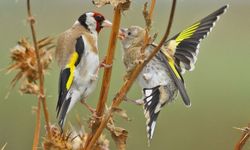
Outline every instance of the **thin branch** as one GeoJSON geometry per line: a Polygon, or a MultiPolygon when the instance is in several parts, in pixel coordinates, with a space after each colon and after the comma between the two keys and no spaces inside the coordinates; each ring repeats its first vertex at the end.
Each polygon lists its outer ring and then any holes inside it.
{"type": "Polygon", "coordinates": [[[242,134],[240,139],[239,140],[236,144],[235,146],[235,150],[242,150],[245,144],[250,137],[250,124],[249,122],[248,127],[246,127],[240,130],[244,131],[243,132],[243,134],[242,134]]]}
{"type": "Polygon", "coordinates": [[[155,6],[156,0],[151,0],[151,3],[149,13],[149,19],[153,18],[152,17],[155,6]]]}
{"type": "Polygon", "coordinates": [[[7,145],[7,143],[5,143],[1,149],[2,150],[4,150],[7,145]]]}
{"type": "MultiPolygon", "coordinates": [[[[114,9],[113,24],[111,31],[110,39],[105,62],[107,65],[111,65],[113,62],[114,57],[115,53],[115,48],[117,40],[117,36],[119,31],[121,18],[121,8],[119,5],[114,9]]],[[[112,71],[112,67],[108,68],[105,68],[104,71],[102,83],[99,100],[98,105],[97,103],[96,115],[101,117],[103,114],[108,95],[108,91],[109,91],[111,75],[112,71]]],[[[95,124],[93,124],[91,133],[89,135],[85,145],[87,146],[90,141],[92,137],[92,135],[94,135],[98,126],[99,126],[100,122],[98,119],[96,119],[95,124]]]]}
{"type": "Polygon", "coordinates": [[[41,103],[39,100],[37,105],[36,112],[36,122],[35,131],[34,135],[33,142],[32,150],[37,150],[37,149],[39,142],[40,133],[41,125],[41,103]]]}
{"type": "MultiPolygon", "coordinates": [[[[113,62],[114,57],[115,53],[115,48],[117,40],[117,37],[119,30],[121,18],[121,10],[119,6],[114,10],[113,23],[113,24],[109,41],[109,45],[108,48],[105,62],[107,65],[111,65],[113,62]]],[[[108,68],[105,68],[104,71],[103,77],[101,90],[99,100],[96,111],[97,116],[102,116],[104,111],[106,101],[107,101],[108,94],[110,83],[111,75],[112,71],[112,67],[108,68]]]]}
{"type": "MultiPolygon", "coordinates": [[[[32,34],[33,41],[35,50],[38,69],[39,79],[39,92],[38,103],[42,103],[43,108],[44,112],[45,120],[46,124],[46,128],[48,135],[49,140],[51,136],[50,131],[49,116],[47,108],[46,99],[44,93],[44,77],[42,67],[43,69],[43,67],[40,61],[39,49],[38,48],[36,34],[34,24],[35,24],[35,20],[33,16],[32,15],[31,11],[30,0],[27,0],[27,4],[28,20],[29,21],[32,34]]],[[[39,135],[40,131],[40,128],[36,127],[35,136],[39,135]]],[[[39,137],[34,137],[34,144],[37,143],[38,143],[39,137]]],[[[40,113],[40,109],[39,110],[38,108],[37,113],[40,113]]],[[[33,148],[38,146],[34,145],[33,144],[33,148]]],[[[38,126],[38,125],[39,124],[35,125],[38,126]]],[[[36,121],[39,122],[41,121],[36,121]]],[[[38,117],[37,119],[39,119],[38,117]]]]}
{"type": "Polygon", "coordinates": [[[112,114],[112,108],[118,107],[119,105],[123,100],[123,98],[126,94],[141,71],[145,65],[149,62],[160,49],[163,44],[166,40],[170,32],[174,16],[175,9],[176,5],[176,0],[173,0],[170,17],[169,19],[167,28],[163,38],[162,39],[159,45],[154,49],[152,53],[145,62],[136,66],[136,67],[131,74],[130,79],[125,82],[116,96],[113,100],[112,106],[111,106],[110,110],[106,113],[102,119],[101,123],[93,136],[91,140],[86,147],[87,147],[86,150],[91,150],[92,147],[96,142],[100,136],[107,124],[112,114]]]}

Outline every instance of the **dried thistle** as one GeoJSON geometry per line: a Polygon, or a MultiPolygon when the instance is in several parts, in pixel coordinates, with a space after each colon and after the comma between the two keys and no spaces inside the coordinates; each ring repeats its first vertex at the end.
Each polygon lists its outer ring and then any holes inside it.
{"type": "Polygon", "coordinates": [[[126,143],[128,135],[128,131],[126,129],[119,127],[117,127],[115,126],[112,118],[110,118],[110,120],[108,124],[107,125],[107,129],[110,131],[112,139],[114,140],[118,150],[125,150],[126,148],[126,143]]]}
{"type": "MultiPolygon", "coordinates": [[[[77,150],[83,148],[87,139],[88,135],[84,130],[82,127],[82,129],[77,131],[74,127],[71,127],[71,130],[69,130],[65,132],[62,133],[60,128],[54,125],[52,126],[51,127],[51,138],[52,139],[44,138],[43,144],[43,148],[47,150],[77,150]]],[[[98,140],[96,144],[93,149],[94,150],[109,150],[109,142],[103,134],[98,140]]]]}
{"type": "Polygon", "coordinates": [[[250,122],[247,127],[240,128],[236,127],[233,127],[236,129],[241,131],[242,133],[242,134],[239,140],[236,144],[235,146],[235,150],[239,150],[243,149],[243,148],[245,144],[248,140],[250,137],[250,122]]]}
{"type": "Polygon", "coordinates": [[[122,10],[128,10],[130,6],[131,0],[92,0],[92,3],[97,7],[101,7],[105,5],[110,4],[114,7],[117,7],[119,5],[121,6],[122,10]]]}
{"type": "MultiPolygon", "coordinates": [[[[35,52],[33,45],[29,43],[29,41],[25,38],[21,38],[23,39],[19,40],[17,46],[16,46],[12,49],[11,50],[11,55],[12,63],[6,70],[7,74],[15,70],[17,71],[17,73],[11,82],[11,88],[13,88],[20,79],[21,81],[20,92],[24,94],[38,94],[39,90],[37,83],[38,77],[38,70],[35,52]]],[[[41,57],[41,63],[43,67],[43,74],[45,73],[49,66],[52,60],[52,53],[51,49],[54,47],[53,43],[53,39],[49,37],[47,37],[38,41],[37,46],[38,44],[40,59],[41,57]]]]}
{"type": "Polygon", "coordinates": [[[47,150],[69,150],[73,149],[73,141],[76,140],[77,142],[77,138],[75,138],[73,139],[71,134],[70,132],[63,134],[60,129],[56,126],[51,126],[51,139],[44,138],[43,144],[43,148],[47,150]]]}

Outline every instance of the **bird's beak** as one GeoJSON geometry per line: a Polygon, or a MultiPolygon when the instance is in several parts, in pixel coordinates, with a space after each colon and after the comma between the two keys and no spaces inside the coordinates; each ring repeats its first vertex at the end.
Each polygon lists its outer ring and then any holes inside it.
{"type": "Polygon", "coordinates": [[[125,38],[126,33],[125,35],[126,32],[126,29],[122,28],[119,30],[118,37],[120,40],[124,40],[125,38]]]}
{"type": "Polygon", "coordinates": [[[102,27],[112,27],[112,23],[108,20],[104,20],[102,24],[102,27]]]}

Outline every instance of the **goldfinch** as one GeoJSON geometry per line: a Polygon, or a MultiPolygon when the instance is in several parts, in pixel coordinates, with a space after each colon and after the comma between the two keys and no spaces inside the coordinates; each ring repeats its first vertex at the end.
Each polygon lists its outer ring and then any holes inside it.
{"type": "MultiPolygon", "coordinates": [[[[143,104],[144,112],[146,119],[148,141],[150,142],[153,136],[156,124],[156,121],[162,107],[175,99],[179,90],[184,103],[188,107],[192,106],[190,100],[185,88],[182,74],[187,70],[192,71],[196,62],[200,43],[208,34],[214,26],[219,17],[225,12],[228,7],[228,5],[222,7],[206,17],[196,22],[165,42],[161,49],[156,55],[143,69],[137,78],[140,86],[143,90],[143,98],[135,101],[136,103],[143,104]]],[[[141,47],[142,49],[145,34],[145,30],[143,28],[136,26],[133,26],[121,29],[120,35],[123,48],[123,60],[127,73],[129,74],[141,59],[141,47]]],[[[157,45],[153,43],[148,45],[145,50],[145,54],[146,58],[153,50],[157,45]]]]}
{"type": "Polygon", "coordinates": [[[87,106],[85,102],[86,99],[91,93],[95,89],[97,81],[99,66],[100,66],[98,52],[98,43],[97,45],[98,34],[103,27],[111,27],[112,23],[104,18],[102,14],[95,12],[86,12],[79,17],[72,27],[61,34],[58,38],[57,46],[56,51],[56,59],[61,69],[59,80],[59,93],[57,105],[56,109],[60,127],[63,128],[66,116],[75,104],[76,102],[80,101],[87,106]]]}

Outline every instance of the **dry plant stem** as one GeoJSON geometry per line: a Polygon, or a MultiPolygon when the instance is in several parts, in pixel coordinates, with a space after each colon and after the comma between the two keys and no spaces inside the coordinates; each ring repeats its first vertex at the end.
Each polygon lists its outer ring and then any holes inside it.
{"type": "MultiPolygon", "coordinates": [[[[235,149],[233,150],[242,150],[245,144],[250,137],[250,131],[248,130],[247,132],[243,132],[243,135],[242,133],[241,137],[237,143],[236,142],[235,149]]],[[[250,128],[250,122],[248,125],[248,128],[250,128]]]]}
{"type": "Polygon", "coordinates": [[[41,103],[42,102],[38,101],[36,112],[36,124],[34,136],[33,141],[33,145],[32,150],[36,150],[38,146],[39,142],[40,133],[41,125],[41,103]]]}
{"type": "Polygon", "coordinates": [[[154,56],[160,49],[163,44],[166,40],[170,32],[174,16],[175,9],[176,5],[176,0],[173,0],[170,17],[168,23],[167,29],[159,45],[154,49],[152,53],[145,62],[136,66],[136,67],[131,74],[130,79],[125,82],[116,96],[113,100],[112,106],[111,106],[110,110],[106,113],[102,119],[101,123],[93,136],[91,140],[88,144],[86,150],[91,150],[92,147],[96,142],[100,136],[107,124],[111,116],[112,112],[112,108],[118,107],[119,105],[123,100],[123,98],[126,94],[139,74],[143,68],[154,56]]]}
{"type": "Polygon", "coordinates": [[[155,6],[156,0],[151,0],[151,3],[149,13],[149,19],[152,19],[153,11],[155,6]]]}
{"type": "MultiPolygon", "coordinates": [[[[143,16],[145,17],[149,17],[147,18],[145,18],[146,23],[147,25],[146,28],[146,33],[144,39],[144,44],[141,49],[141,53],[144,54],[145,49],[147,46],[147,45],[149,42],[150,41],[149,32],[151,28],[151,25],[152,21],[151,23],[153,13],[155,6],[156,0],[151,0],[150,11],[149,9],[148,16],[143,16]],[[147,19],[150,20],[150,24],[147,24],[147,20],[147,19]]],[[[146,13],[147,9],[146,11],[147,7],[147,2],[144,6],[144,10],[143,13],[146,13]]],[[[142,55],[142,60],[144,60],[144,55],[142,55]]]]}
{"type": "MultiPolygon", "coordinates": [[[[109,44],[106,57],[105,63],[108,65],[112,64],[113,62],[114,57],[115,53],[115,48],[117,40],[117,36],[119,31],[121,16],[121,10],[118,5],[118,7],[114,9],[113,24],[109,41],[109,44]]],[[[105,68],[104,71],[103,77],[101,90],[99,100],[96,111],[97,116],[102,116],[104,111],[106,100],[107,102],[107,98],[110,84],[111,75],[112,71],[112,67],[108,68],[105,68]]]]}
{"type": "MultiPolygon", "coordinates": [[[[121,15],[121,9],[119,5],[114,9],[113,24],[111,31],[110,39],[109,40],[109,44],[106,57],[105,63],[109,65],[110,64],[112,64],[115,52],[115,48],[120,25],[121,15]]],[[[108,68],[105,68],[104,71],[103,77],[101,90],[100,93],[99,101],[97,105],[96,114],[98,116],[102,116],[105,108],[105,104],[107,100],[110,83],[111,75],[112,71],[112,67],[108,68]]],[[[94,125],[92,127],[92,131],[88,137],[87,141],[86,142],[86,146],[87,146],[92,137],[92,135],[94,135],[96,131],[96,129],[99,125],[100,123],[98,119],[96,119],[96,121],[94,125]]]]}
{"type": "MultiPolygon", "coordinates": [[[[47,108],[46,100],[44,94],[44,76],[42,70],[42,65],[41,65],[39,52],[37,44],[36,34],[34,26],[35,21],[32,15],[31,11],[30,0],[27,0],[27,5],[28,19],[30,24],[33,40],[37,61],[38,68],[39,80],[39,90],[38,103],[42,103],[44,112],[45,120],[46,124],[46,128],[48,135],[49,140],[51,136],[50,131],[49,116],[47,108]]],[[[39,135],[40,129],[41,128],[36,127],[35,135],[39,135]]],[[[39,109],[37,109],[37,113],[40,113],[40,109],[38,106],[39,109]]],[[[39,137],[35,137],[34,136],[34,141],[35,139],[39,140],[39,137]]],[[[33,144],[33,148],[35,148],[38,146],[34,145],[33,144]]],[[[40,123],[40,121],[36,121],[39,123],[40,123]]],[[[36,119],[40,119],[40,116],[39,118],[36,119]]],[[[38,126],[38,124],[35,125],[38,126]]]]}

